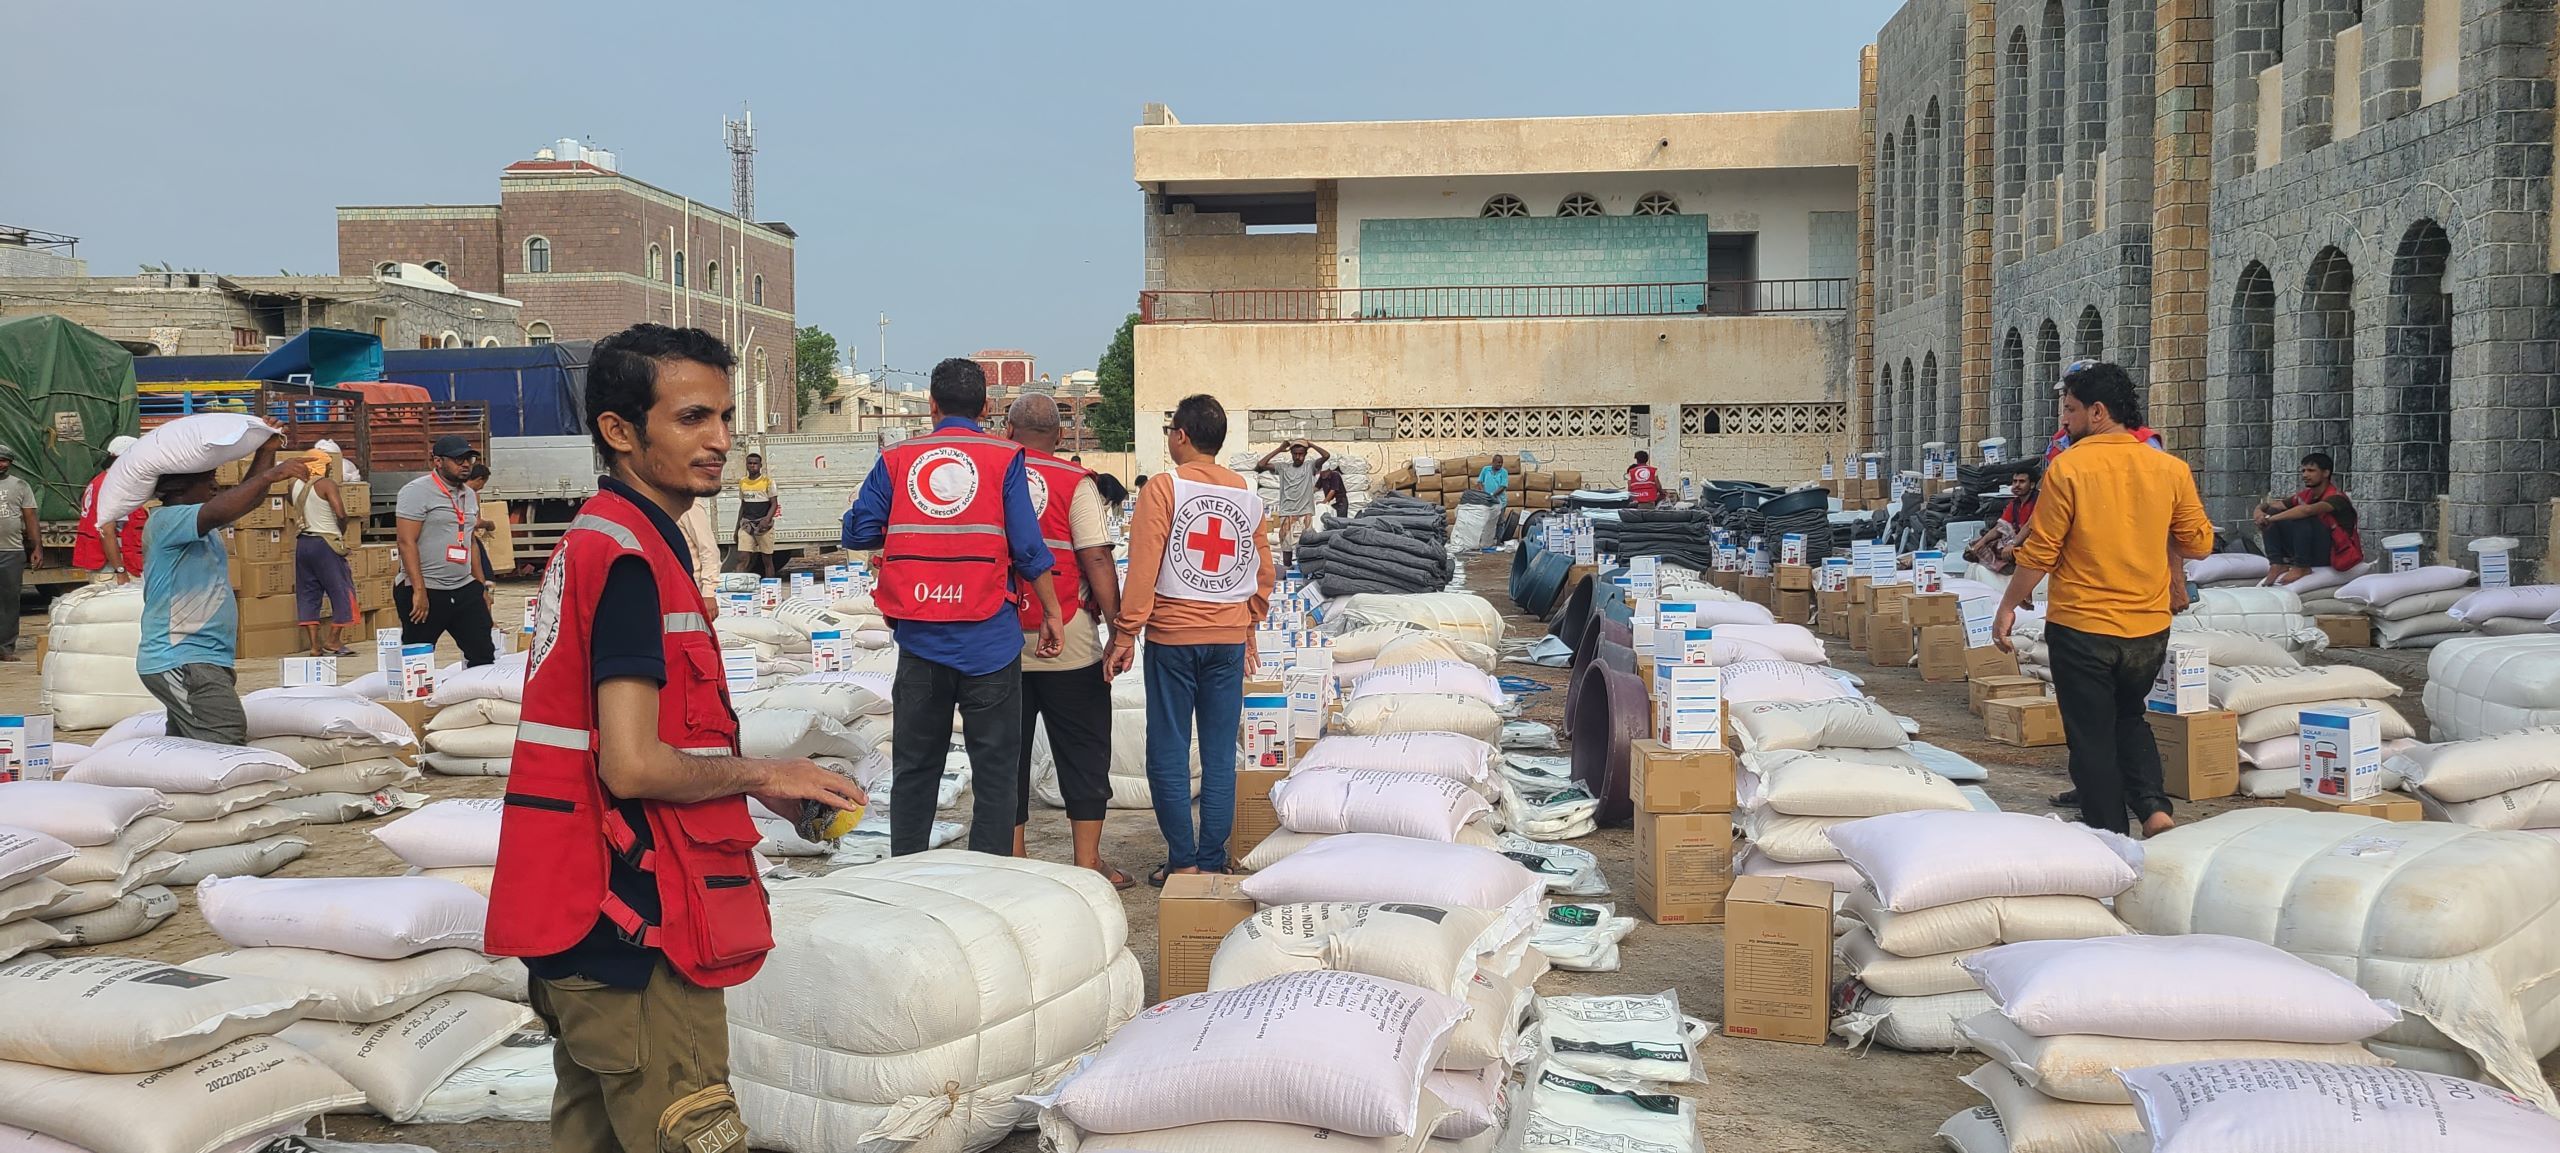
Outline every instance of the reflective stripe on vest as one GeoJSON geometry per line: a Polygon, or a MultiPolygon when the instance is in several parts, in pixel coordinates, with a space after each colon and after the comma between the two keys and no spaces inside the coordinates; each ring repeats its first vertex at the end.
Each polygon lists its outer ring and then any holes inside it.
{"type": "MultiPolygon", "coordinates": [[[[1052,561],[1050,573],[1060,612],[1070,619],[1086,599],[1082,574],[1072,542],[1072,505],[1078,486],[1087,483],[1091,473],[1079,464],[1052,455],[1025,449],[1026,476],[1030,479],[1035,513],[1052,561]]],[[[1019,617],[1026,632],[1039,629],[1043,610],[1027,586],[1020,598],[1019,617]]]]}

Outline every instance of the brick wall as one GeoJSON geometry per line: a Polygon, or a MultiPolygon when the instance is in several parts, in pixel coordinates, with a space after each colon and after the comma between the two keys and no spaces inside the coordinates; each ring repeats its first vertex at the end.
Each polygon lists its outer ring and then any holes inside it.
{"type": "Polygon", "coordinates": [[[341,208],[338,213],[338,274],[344,276],[371,276],[383,262],[444,263],[446,279],[465,290],[503,295],[506,256],[498,206],[341,208]]]}

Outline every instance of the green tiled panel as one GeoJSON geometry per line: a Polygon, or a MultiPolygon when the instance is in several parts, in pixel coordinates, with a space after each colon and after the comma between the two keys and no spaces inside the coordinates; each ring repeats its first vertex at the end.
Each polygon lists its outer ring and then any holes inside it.
{"type": "Polygon", "coordinates": [[[1361,314],[1460,316],[1615,314],[1693,311],[1703,305],[1708,243],[1708,219],[1688,216],[1366,219],[1360,225],[1359,273],[1362,289],[1446,288],[1452,291],[1423,294],[1403,291],[1362,295],[1361,314]],[[1518,293],[1467,289],[1491,286],[1680,285],[1676,288],[1518,293]]]}

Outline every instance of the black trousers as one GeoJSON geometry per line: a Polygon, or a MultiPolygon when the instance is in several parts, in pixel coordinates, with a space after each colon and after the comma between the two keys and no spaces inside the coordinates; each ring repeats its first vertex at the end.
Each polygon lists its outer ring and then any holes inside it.
{"type": "MultiPolygon", "coordinates": [[[[1037,720],[1044,726],[1064,804],[1070,821],[1103,821],[1112,791],[1108,776],[1112,750],[1111,688],[1100,661],[1080,669],[1022,672],[1020,732],[1030,735],[1037,720]]],[[[1020,801],[1015,812],[1015,824],[1027,824],[1030,815],[1031,741],[1025,737],[1019,759],[1020,801]]]]}
{"type": "Polygon", "coordinates": [[[2168,632],[2135,638],[2115,637],[2048,623],[2044,634],[2069,755],[2069,773],[2079,793],[2082,823],[2120,833],[2129,832],[2130,821],[2172,811],[2156,743],[2146,716],[2145,703],[2165,658],[2168,632]]]}
{"type": "Polygon", "coordinates": [[[403,644],[435,644],[442,635],[451,634],[467,665],[474,667],[492,664],[495,656],[492,632],[494,625],[482,583],[476,581],[453,590],[426,589],[427,611],[423,624],[409,619],[415,591],[405,583],[394,584],[394,606],[401,620],[403,644]]]}
{"type": "Polygon", "coordinates": [[[2309,568],[2328,567],[2332,559],[2331,540],[2326,526],[2315,516],[2291,520],[2271,522],[2264,527],[2265,552],[2271,563],[2281,566],[2290,565],[2309,568]]]}
{"type": "Polygon", "coordinates": [[[1024,740],[1023,714],[1018,703],[1023,678],[1018,658],[992,673],[972,677],[933,661],[902,652],[893,681],[893,780],[890,800],[892,856],[902,856],[927,850],[956,710],[964,723],[964,739],[972,774],[973,809],[967,847],[975,851],[1009,856],[1021,782],[1020,762],[1024,740]]]}

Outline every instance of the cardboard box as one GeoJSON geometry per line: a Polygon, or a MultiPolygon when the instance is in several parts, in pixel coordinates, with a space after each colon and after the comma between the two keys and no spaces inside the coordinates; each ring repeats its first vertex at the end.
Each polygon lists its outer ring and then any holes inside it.
{"type": "Polygon", "coordinates": [[[1723,732],[1719,669],[1703,664],[1658,664],[1651,694],[1655,703],[1655,739],[1670,748],[1684,750],[1717,748],[1723,744],[1723,732]]]}
{"type": "Polygon", "coordinates": [[[1872,578],[1864,575],[1856,575],[1849,578],[1847,594],[1851,604],[1872,604],[1873,594],[1872,578]]]}
{"type": "Polygon", "coordinates": [[[1774,587],[1781,591],[1811,591],[1813,587],[1813,570],[1811,566],[1798,564],[1781,564],[1773,568],[1774,587]]]}
{"type": "Polygon", "coordinates": [[[1936,626],[1954,626],[1961,633],[1965,620],[1960,600],[1954,593],[1913,593],[1902,597],[1905,621],[1916,628],[1936,626]]]}
{"type": "Polygon", "coordinates": [[[2211,684],[2209,649],[2197,644],[2173,643],[2167,646],[2161,669],[2146,702],[2147,711],[2157,714],[2191,714],[2211,710],[2210,692],[2211,684]]]}
{"type": "Polygon", "coordinates": [[[235,647],[235,658],[240,660],[279,658],[305,652],[309,646],[302,629],[288,621],[282,624],[249,625],[244,622],[238,634],[235,647]]]}
{"type": "Polygon", "coordinates": [[[1242,893],[1242,876],[1227,874],[1175,874],[1167,877],[1159,902],[1158,1002],[1207,990],[1211,959],[1232,929],[1259,911],[1256,902],[1242,893]]]}
{"type": "Polygon", "coordinates": [[[1905,612],[1906,604],[1914,594],[1911,585],[1900,583],[1874,586],[1870,591],[1874,614],[1881,616],[1889,616],[1897,622],[1906,625],[1910,623],[1905,612]]]}
{"type": "Polygon", "coordinates": [[[1731,883],[1732,821],[1727,812],[1656,813],[1638,812],[1634,818],[1636,853],[1635,899],[1644,916],[1657,924],[1711,924],[1723,921],[1725,896],[1731,883]]]}
{"type": "Polygon", "coordinates": [[[252,530],[275,531],[287,529],[298,520],[298,515],[285,495],[269,495],[257,506],[233,523],[235,527],[244,531],[252,530]]]}
{"type": "Polygon", "coordinates": [[[1276,676],[1264,678],[1247,678],[1243,683],[1243,694],[1248,697],[1259,695],[1286,695],[1286,684],[1276,676]]]}
{"type": "Polygon", "coordinates": [[[1821,1046],[1827,1038],[1830,1018],[1833,889],[1828,883],[1792,877],[1745,877],[1734,878],[1725,901],[1723,1031],[1730,1036],[1821,1046]]]}
{"type": "Polygon", "coordinates": [[[1743,576],[1740,581],[1739,593],[1744,600],[1763,605],[1769,605],[1773,602],[1774,585],[1773,578],[1766,576],[1743,576]]]}
{"type": "Polygon", "coordinates": [[[1736,804],[1735,761],[1732,754],[1720,748],[1674,749],[1659,741],[1642,739],[1631,743],[1629,796],[1640,814],[1731,812],[1736,804]]]}
{"type": "Polygon", "coordinates": [[[249,564],[238,588],[244,596],[260,598],[277,597],[290,599],[294,596],[297,577],[297,565],[291,560],[249,564]]]}
{"type": "Polygon", "coordinates": [[[1934,624],[1919,627],[1917,643],[1919,666],[1924,681],[1950,683],[1968,680],[1970,676],[1964,630],[1961,625],[1934,624]]]}
{"type": "Polygon", "coordinates": [[[51,780],[57,775],[53,762],[53,716],[49,713],[28,713],[0,716],[0,783],[51,780]]]}
{"type": "Polygon", "coordinates": [[[1267,769],[1240,767],[1236,775],[1235,815],[1227,849],[1231,859],[1240,859],[1280,827],[1269,795],[1272,787],[1288,775],[1287,768],[1267,769]]]}
{"type": "Polygon", "coordinates": [[[1711,583],[1716,587],[1729,591],[1739,591],[1742,576],[1736,570],[1719,570],[1710,574],[1711,583]]]}
{"type": "Polygon", "coordinates": [[[1848,590],[1843,589],[1815,593],[1817,631],[1823,635],[1836,637],[1845,635],[1847,619],[1851,607],[1848,590]]]}
{"type": "Polygon", "coordinates": [[[2362,801],[2382,791],[2380,786],[2381,744],[2381,713],[2375,708],[2305,710],[2300,712],[2301,792],[2344,801],[2362,801]]]}
{"type": "Polygon", "coordinates": [[[280,626],[291,628],[296,624],[298,614],[295,600],[289,588],[281,595],[243,595],[238,598],[237,604],[239,628],[244,631],[280,626]]]}
{"type": "Polygon", "coordinates": [[[2210,710],[2185,714],[2153,713],[2147,716],[2162,765],[2166,790],[2173,797],[2185,800],[2208,800],[2236,794],[2239,780],[2237,713],[2210,710]]]}
{"type": "Polygon", "coordinates": [[[1879,613],[1870,617],[1867,651],[1874,667],[1908,668],[1916,653],[1913,632],[1895,615],[1879,613]]]}
{"type": "Polygon", "coordinates": [[[369,612],[377,609],[390,612],[396,608],[393,592],[394,585],[389,577],[360,579],[354,585],[355,606],[359,612],[369,612]]]}
{"type": "Polygon", "coordinates": [[[398,566],[396,546],[391,544],[362,545],[349,555],[352,575],[360,581],[377,579],[388,582],[395,576],[398,566]]]}
{"type": "Polygon", "coordinates": [[[2016,653],[2002,651],[1993,645],[1979,645],[1966,648],[1967,677],[2018,676],[2021,670],[2016,653]]]}
{"type": "Polygon", "coordinates": [[[2065,740],[2057,703],[2049,697],[2013,697],[1987,700],[1983,708],[1987,736],[1991,740],[2016,747],[2046,747],[2064,744],[2065,740]]]}
{"type": "Polygon", "coordinates": [[[1240,767],[1284,770],[1291,764],[1292,746],[1292,709],[1289,696],[1284,692],[1246,694],[1242,703],[1240,767]]]}
{"type": "Polygon", "coordinates": [[[1872,603],[1866,602],[1852,602],[1848,607],[1841,633],[1842,637],[1851,648],[1863,651],[1866,646],[1873,617],[1872,603]]]}
{"type": "Polygon", "coordinates": [[[2424,819],[2422,802],[2403,793],[2394,791],[2380,792],[2359,801],[2344,801],[2325,796],[2311,795],[2297,791],[2285,794],[2283,801],[2287,806],[2306,810],[2368,816],[2390,821],[2418,822],[2424,819]]]}
{"type": "Polygon", "coordinates": [[[2041,697],[2046,695],[2047,687],[2044,681],[2032,677],[2011,674],[2007,675],[1977,676],[1969,678],[1968,703],[1969,711],[1978,716],[1983,715],[1985,702],[1996,699],[2041,697]]]}
{"type": "Polygon", "coordinates": [[[236,526],[227,544],[227,554],[240,564],[250,566],[279,562],[290,564],[293,560],[295,535],[283,527],[257,528],[236,526]]]}
{"type": "Polygon", "coordinates": [[[438,710],[425,699],[413,700],[384,700],[379,703],[403,719],[413,731],[423,733],[427,723],[438,710]]]}
{"type": "Polygon", "coordinates": [[[1808,624],[1813,618],[1813,594],[1809,590],[1780,588],[1774,592],[1772,605],[1773,615],[1781,623],[1808,624]]]}
{"type": "Polygon", "coordinates": [[[2314,623],[2327,635],[2330,648],[2361,648],[2372,647],[2372,631],[2370,618],[2362,614],[2328,614],[2314,616],[2314,623]]]}

